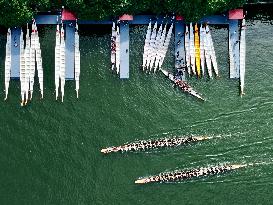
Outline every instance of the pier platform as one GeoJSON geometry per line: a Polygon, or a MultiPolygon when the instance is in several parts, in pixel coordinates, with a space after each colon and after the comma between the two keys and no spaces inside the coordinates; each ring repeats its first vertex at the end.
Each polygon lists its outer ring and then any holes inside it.
{"type": "Polygon", "coordinates": [[[65,36],[66,34],[65,41],[65,59],[66,71],[65,76],[66,80],[74,80],[75,56],[75,28],[76,22],[74,21],[66,21],[65,28],[65,36]]]}
{"type": "Polygon", "coordinates": [[[185,45],[184,41],[185,25],[182,17],[177,17],[175,23],[175,72],[181,76],[182,80],[185,80],[186,78],[186,74],[185,70],[186,66],[185,45]]]}
{"type": "MultiPolygon", "coordinates": [[[[175,23],[175,66],[176,70],[184,67],[185,63],[184,34],[184,22],[183,18],[179,18],[179,19],[172,17],[149,15],[138,15],[134,16],[124,15],[117,19],[113,19],[120,23],[120,50],[121,54],[120,71],[120,78],[125,79],[129,78],[129,25],[148,25],[150,21],[153,23],[157,22],[166,24],[175,23]]],[[[35,17],[36,24],[57,24],[64,23],[66,34],[66,80],[74,80],[74,60],[75,28],[76,18],[74,14],[68,11],[64,10],[61,12],[50,13],[52,12],[41,13],[35,17]]],[[[210,16],[201,19],[199,23],[228,25],[229,31],[229,39],[232,45],[231,46],[235,64],[234,69],[230,71],[230,78],[238,78],[239,76],[240,65],[239,46],[239,20],[243,18],[243,9],[230,10],[228,14],[210,16]]],[[[12,28],[12,47],[11,51],[12,55],[11,62],[11,78],[16,79],[20,78],[20,48],[19,44],[20,34],[20,28],[12,28]]],[[[77,24],[112,24],[113,20],[96,21],[92,20],[79,20],[77,24]]],[[[183,75],[182,76],[185,80],[185,72],[182,71],[183,75]]]]}
{"type": "Polygon", "coordinates": [[[127,21],[120,21],[120,79],[128,79],[129,77],[129,22],[127,21]]]}
{"type": "Polygon", "coordinates": [[[12,28],[11,31],[11,79],[19,79],[20,77],[20,44],[21,28],[12,28]]]}

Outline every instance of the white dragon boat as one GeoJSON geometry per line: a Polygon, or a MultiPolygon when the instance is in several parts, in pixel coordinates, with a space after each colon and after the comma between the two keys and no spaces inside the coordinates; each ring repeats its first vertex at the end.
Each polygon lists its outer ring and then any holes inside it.
{"type": "Polygon", "coordinates": [[[118,75],[120,71],[120,32],[119,25],[117,25],[116,38],[116,70],[118,75]]]}
{"type": "Polygon", "coordinates": [[[210,30],[207,24],[206,28],[207,38],[208,41],[206,42],[209,43],[210,49],[210,51],[211,59],[214,71],[216,75],[216,76],[220,76],[219,75],[218,65],[217,64],[215,51],[212,38],[210,30]]]}
{"type": "Polygon", "coordinates": [[[171,24],[171,26],[168,31],[164,44],[162,48],[162,53],[161,58],[159,62],[159,69],[160,71],[163,64],[165,57],[167,53],[171,37],[172,36],[173,24],[171,24]]]}
{"type": "Polygon", "coordinates": [[[159,67],[161,59],[161,56],[165,55],[164,54],[164,44],[166,37],[167,28],[167,24],[165,24],[165,25],[160,38],[160,41],[157,53],[156,52],[155,68],[155,72],[159,67]]]}
{"type": "Polygon", "coordinates": [[[160,46],[160,41],[162,33],[162,29],[163,25],[161,24],[156,34],[155,44],[154,42],[152,50],[154,51],[150,54],[152,54],[151,56],[151,60],[149,66],[150,71],[152,71],[154,68],[154,72],[156,71],[155,64],[154,66],[156,59],[157,55],[155,54],[157,53],[160,46]]]}
{"type": "Polygon", "coordinates": [[[192,23],[191,22],[189,28],[190,26],[190,52],[191,66],[192,72],[195,76],[196,75],[195,60],[195,53],[194,38],[194,31],[192,23]]]}
{"type": "Polygon", "coordinates": [[[147,56],[148,57],[147,60],[147,69],[151,71],[151,68],[149,67],[153,58],[155,46],[156,39],[157,29],[157,21],[154,25],[151,36],[150,40],[149,45],[147,56]]]}
{"type": "MultiPolygon", "coordinates": [[[[205,59],[208,72],[209,78],[213,78],[212,73],[212,68],[211,53],[211,48],[209,39],[207,31],[205,34],[204,43],[205,55],[205,59]]],[[[204,29],[206,31],[206,26],[207,27],[206,25],[204,29]]]]}
{"type": "Polygon", "coordinates": [[[35,71],[35,57],[36,41],[36,31],[35,22],[33,21],[32,25],[31,38],[30,43],[31,41],[30,52],[30,68],[29,79],[29,83],[30,99],[28,100],[32,100],[33,90],[34,83],[35,71]]]}
{"type": "Polygon", "coordinates": [[[25,62],[25,69],[26,73],[25,78],[25,99],[24,104],[26,105],[28,101],[29,97],[29,87],[30,81],[31,65],[31,45],[30,38],[29,34],[30,34],[28,26],[28,23],[27,25],[26,42],[25,50],[24,54],[25,62]]]}
{"type": "Polygon", "coordinates": [[[61,87],[61,91],[62,103],[63,101],[64,95],[65,79],[65,46],[64,29],[62,24],[61,31],[61,36],[60,53],[60,75],[61,87]]]}
{"type": "Polygon", "coordinates": [[[25,57],[24,41],[23,38],[23,32],[21,29],[20,40],[20,80],[21,96],[21,106],[23,106],[25,101],[26,101],[25,94],[26,96],[26,74],[25,57]]]}
{"type": "Polygon", "coordinates": [[[113,72],[115,67],[116,61],[116,27],[114,22],[113,21],[112,27],[111,42],[111,68],[113,72]]]}
{"type": "Polygon", "coordinates": [[[203,26],[201,24],[200,29],[200,53],[201,65],[202,75],[204,78],[205,74],[205,31],[203,26]]]}
{"type": "Polygon", "coordinates": [[[8,95],[9,86],[11,74],[11,30],[9,27],[7,34],[6,50],[5,65],[5,100],[7,99],[8,95]]]}
{"type": "Polygon", "coordinates": [[[148,54],[150,41],[152,30],[151,21],[150,21],[147,31],[145,39],[144,49],[143,56],[143,60],[142,69],[145,70],[146,64],[147,66],[148,54]]]}
{"type": "Polygon", "coordinates": [[[191,61],[190,50],[190,38],[189,29],[187,25],[184,27],[186,27],[185,36],[185,49],[186,61],[187,71],[190,76],[191,73],[191,64],[190,59],[191,61]]]}
{"type": "Polygon", "coordinates": [[[37,27],[36,22],[34,22],[35,24],[35,49],[36,59],[36,63],[38,75],[39,83],[41,98],[43,98],[43,71],[42,60],[40,44],[39,39],[38,31],[37,27]]]}
{"type": "Polygon", "coordinates": [[[56,33],[56,37],[55,54],[55,87],[56,101],[58,98],[59,89],[60,79],[60,27],[58,23],[56,30],[57,28],[56,33]]]}

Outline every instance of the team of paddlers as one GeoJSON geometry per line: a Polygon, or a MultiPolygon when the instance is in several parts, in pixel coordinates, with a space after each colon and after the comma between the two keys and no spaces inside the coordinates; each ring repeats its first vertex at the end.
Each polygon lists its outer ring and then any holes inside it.
{"type": "Polygon", "coordinates": [[[115,147],[111,147],[104,149],[101,150],[102,153],[119,152],[135,151],[139,151],[143,150],[159,148],[164,147],[171,147],[178,146],[183,144],[187,144],[193,142],[209,139],[205,136],[192,136],[190,137],[185,137],[164,138],[156,139],[144,140],[120,146],[115,147]]]}

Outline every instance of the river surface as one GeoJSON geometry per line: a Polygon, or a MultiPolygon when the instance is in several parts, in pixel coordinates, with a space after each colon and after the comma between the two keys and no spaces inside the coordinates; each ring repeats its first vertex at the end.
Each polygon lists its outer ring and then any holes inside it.
{"type": "MultiPolygon", "coordinates": [[[[273,66],[273,27],[270,20],[247,20],[246,43],[247,41],[245,97],[239,97],[239,80],[229,79],[228,30],[224,27],[211,27],[221,78],[210,80],[189,78],[190,84],[206,98],[207,102],[201,102],[173,88],[171,83],[160,73],[149,75],[140,71],[146,26],[135,26],[130,28],[130,80],[121,80],[110,71],[110,25],[107,33],[100,28],[96,31],[86,31],[87,28],[80,28],[81,71],[80,88],[80,98],[76,100],[75,85],[74,81],[66,81],[64,102],[55,101],[54,66],[55,26],[39,27],[44,70],[44,99],[41,101],[36,78],[34,98],[28,106],[20,108],[20,81],[11,81],[8,101],[0,100],[0,205],[21,204],[94,204],[98,205],[111,204],[152,204],[272,204],[273,172],[273,82],[272,76],[273,66]],[[145,152],[105,155],[100,154],[101,148],[133,141],[175,135],[179,136],[198,135],[206,135],[215,137],[206,141],[173,149],[167,149],[145,152]],[[224,163],[237,164],[254,164],[219,176],[211,176],[177,183],[153,184],[141,186],[133,184],[137,178],[172,170],[211,166],[224,163]]],[[[4,75],[5,35],[0,35],[0,97],[4,99],[4,75]]],[[[163,67],[171,71],[174,64],[172,43],[163,67]]]]}

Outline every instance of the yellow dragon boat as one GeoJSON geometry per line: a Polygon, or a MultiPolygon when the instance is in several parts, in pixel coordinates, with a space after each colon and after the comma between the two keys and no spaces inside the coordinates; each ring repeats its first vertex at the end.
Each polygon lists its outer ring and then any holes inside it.
{"type": "Polygon", "coordinates": [[[197,76],[200,77],[201,73],[201,69],[200,54],[200,40],[198,28],[197,24],[195,24],[194,34],[195,48],[195,56],[196,66],[197,76]]]}

